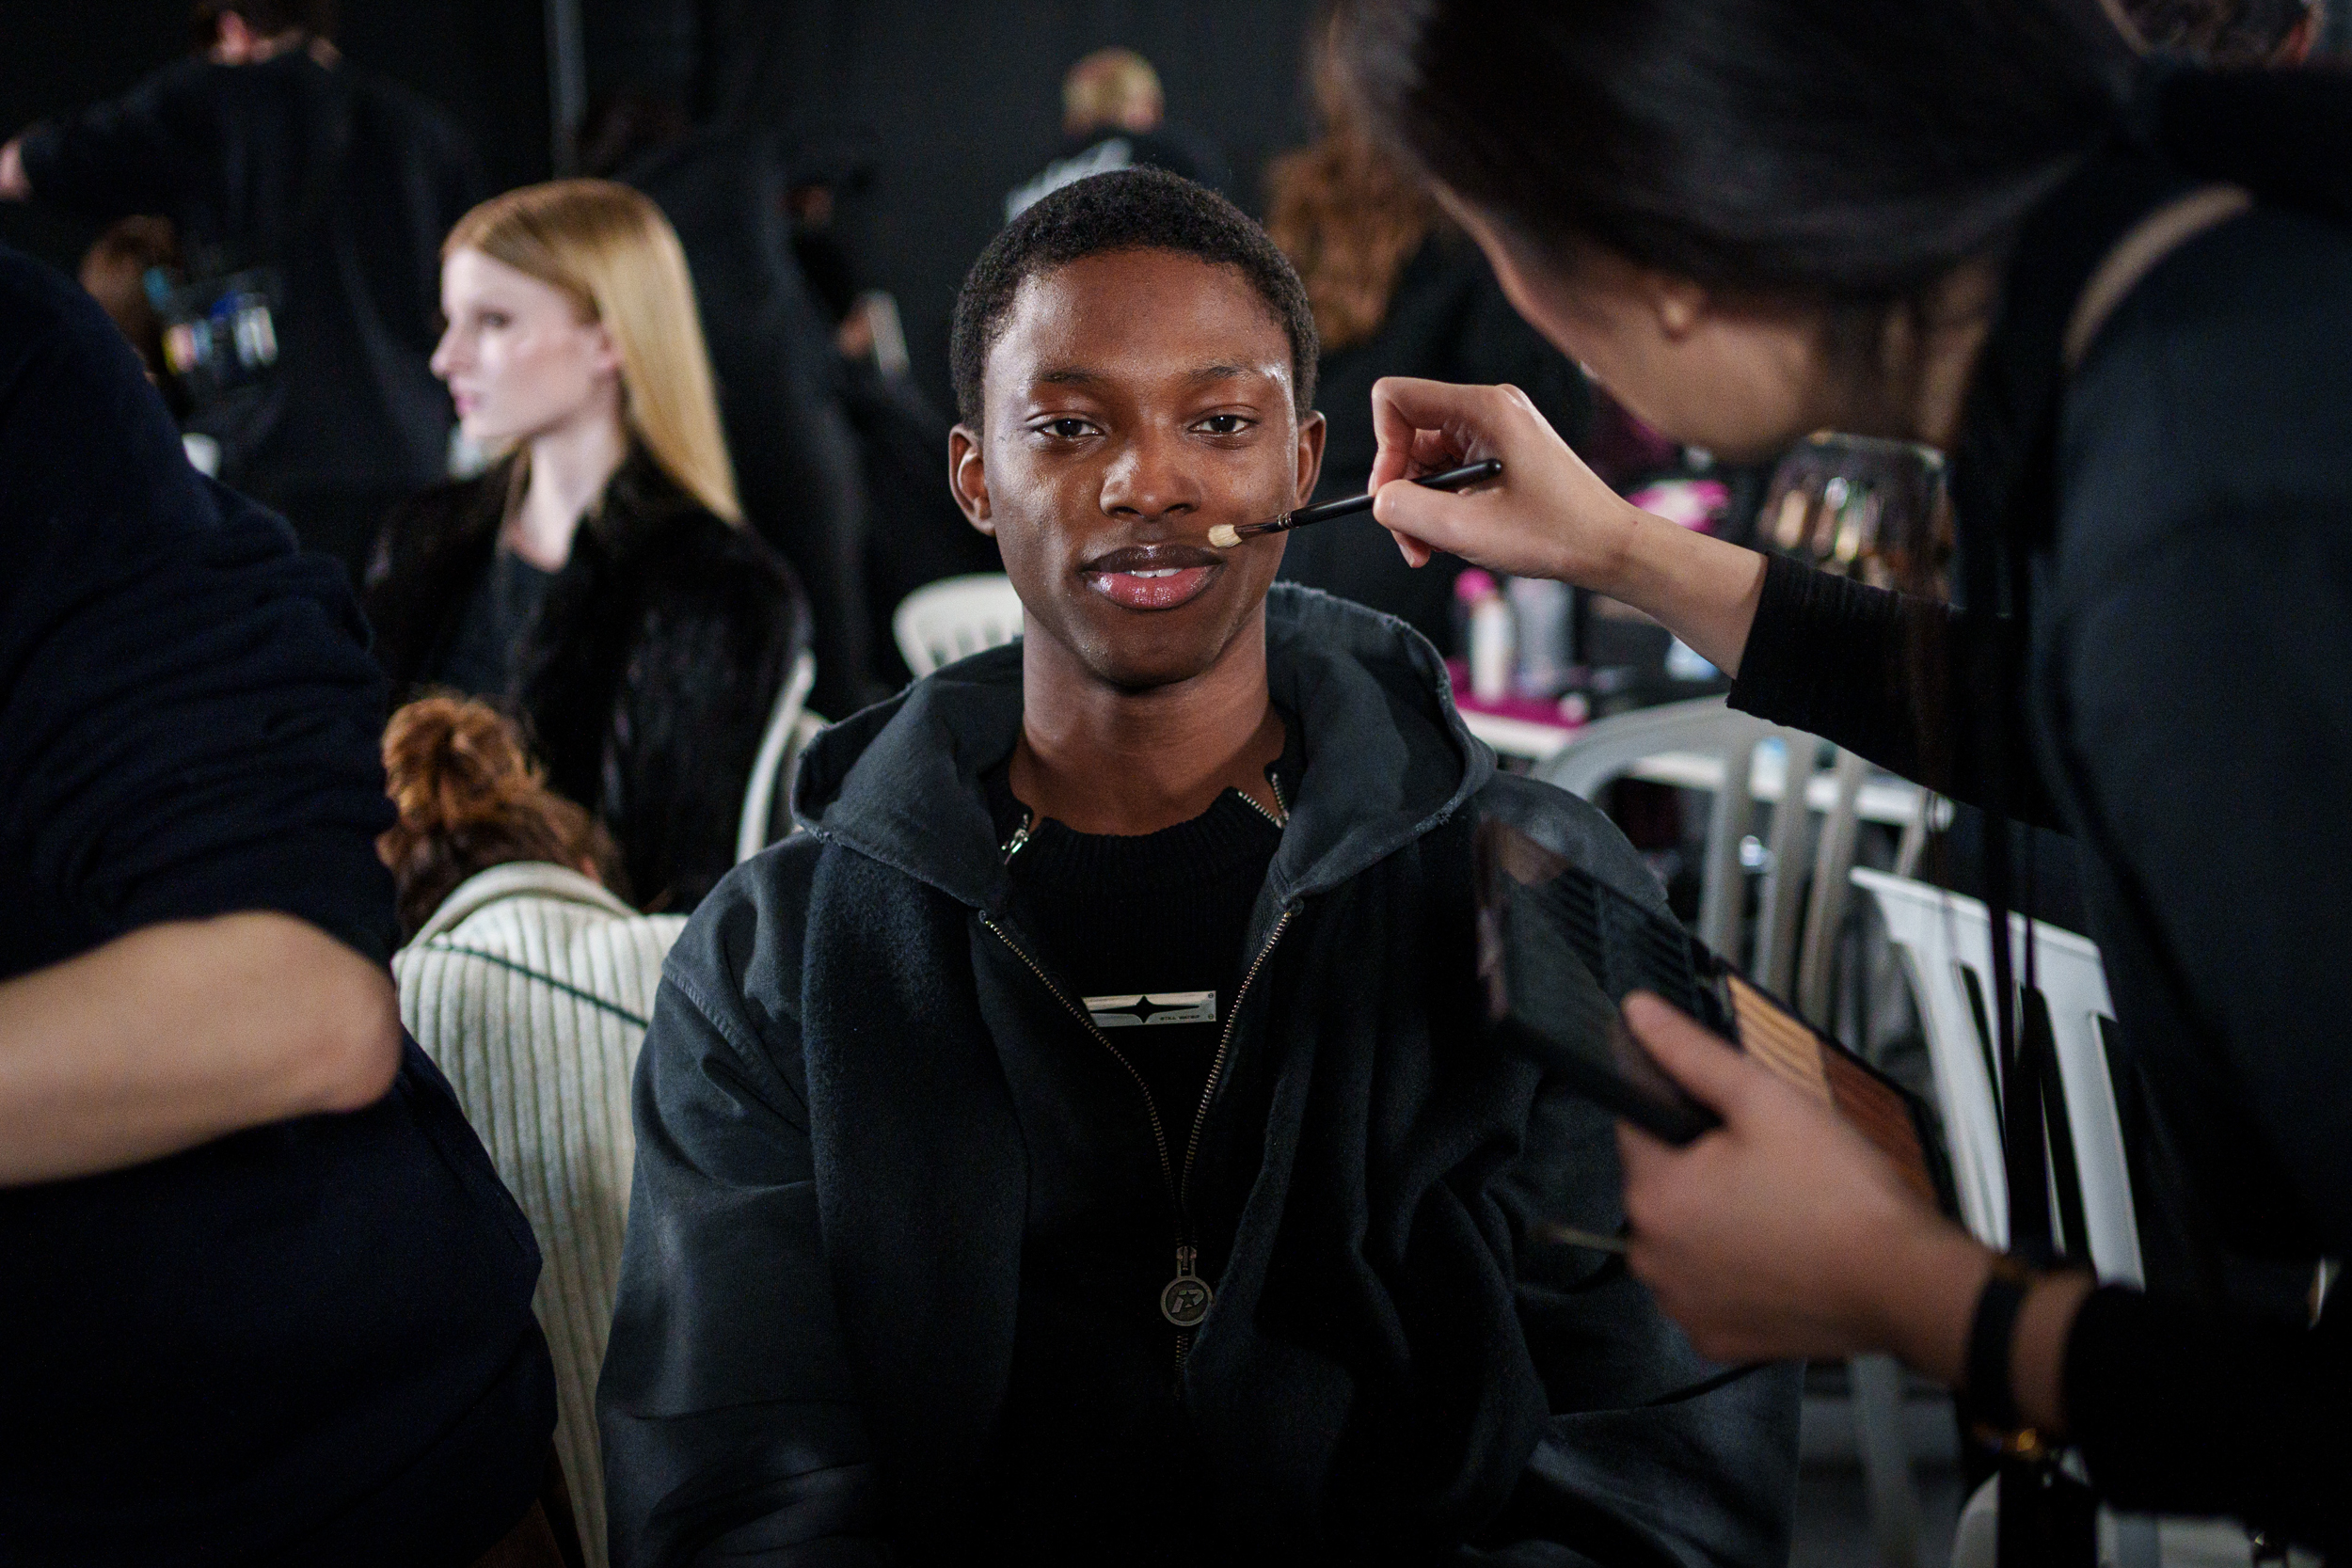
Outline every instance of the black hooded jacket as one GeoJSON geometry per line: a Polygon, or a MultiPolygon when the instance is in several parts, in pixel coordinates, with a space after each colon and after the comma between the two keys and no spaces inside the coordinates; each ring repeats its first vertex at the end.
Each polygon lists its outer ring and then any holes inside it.
{"type": "MultiPolygon", "coordinates": [[[[750,773],[773,706],[807,636],[803,598],[789,566],[749,530],[729,526],[687,497],[640,449],[633,450],[580,531],[519,656],[512,699],[554,789],[599,816],[621,844],[631,896],[649,911],[689,911],[734,863],[737,830],[750,773]]],[[[401,508],[385,525],[367,578],[364,604],[398,702],[419,695],[440,671],[474,588],[489,568],[510,491],[511,463],[470,481],[436,486],[401,508]]]]}
{"type": "MultiPolygon", "coordinates": [[[[1398,622],[1308,591],[1277,584],[1267,609],[1271,695],[1304,729],[1305,768],[1246,944],[1263,968],[1235,1005],[1231,1063],[1207,1117],[1191,1211],[1216,1296],[1180,1380],[1204,1529],[1227,1550],[1322,1560],[1457,1560],[1472,1540],[1522,1562],[1779,1564],[1787,1554],[1795,1467],[1796,1381],[1786,1366],[1701,1387],[1714,1374],[1616,1262],[1533,1239],[1546,1218],[1608,1232],[1623,1222],[1610,1117],[1483,1038],[1474,974],[1470,833],[1482,816],[1502,815],[1656,910],[1664,902],[1629,847],[1590,806],[1502,773],[1454,716],[1436,651],[1398,622]]],[[[1084,1037],[1013,912],[980,776],[1012,750],[1024,701],[1017,646],[966,659],[823,735],[803,761],[795,809],[808,831],[739,869],[707,899],[671,957],[637,1076],[638,1158],[622,1284],[599,1398],[616,1564],[930,1560],[991,1555],[969,1532],[1011,1362],[1031,1166],[999,1053],[1084,1037]]],[[[1147,1554],[1161,1532],[1148,1517],[1104,1553],[1147,1554]]]]}

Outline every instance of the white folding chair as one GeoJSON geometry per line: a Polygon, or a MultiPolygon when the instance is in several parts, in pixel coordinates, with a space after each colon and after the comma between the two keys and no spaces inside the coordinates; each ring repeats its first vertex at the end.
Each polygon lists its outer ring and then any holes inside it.
{"type": "Polygon", "coordinates": [[[1023,635],[1024,610],[1008,578],[1000,574],[977,574],[943,579],[915,590],[901,602],[892,616],[894,638],[910,671],[918,678],[972,654],[1018,640],[1023,635]]]}
{"type": "MultiPolygon", "coordinates": [[[[1874,896],[1918,1004],[1964,1223],[1987,1245],[2006,1246],[2008,1205],[1999,1117],[1990,918],[1982,902],[1919,882],[1855,867],[1851,879],[1874,896]]],[[[2083,937],[2011,914],[2013,941],[2023,942],[2030,924],[2039,989],[2048,1009],[2067,1123],[2074,1149],[2090,1259],[2104,1279],[2140,1284],[2142,1262],[2119,1113],[2102,1031],[2114,1015],[2096,945],[2083,937]]]]}
{"type": "Polygon", "coordinates": [[[748,781],[739,825],[736,863],[742,863],[780,836],[772,832],[776,804],[785,795],[800,753],[825,721],[804,710],[804,703],[816,676],[813,654],[803,651],[799,657],[774,705],[748,781]]]}
{"type": "MultiPolygon", "coordinates": [[[[1856,867],[1851,879],[1874,897],[1915,995],[1925,1032],[1963,1222],[1976,1237],[1995,1248],[2008,1244],[2008,1205],[1998,1105],[1990,916],[1982,902],[1904,878],[1856,867]]],[[[2021,944],[2030,927],[2038,987],[2049,1014],[2068,1130],[2074,1145],[2088,1250],[2101,1279],[2138,1285],[2144,1270],[2117,1101],[2102,1031],[2114,1013],[2097,947],[2077,935],[2011,913],[2012,942],[2021,944]]],[[[2114,1568],[2224,1568],[2251,1560],[2244,1531],[2228,1522],[2169,1519],[2101,1510],[2100,1558],[2114,1568]]],[[[1952,1553],[1953,1568],[1992,1568],[1997,1512],[1989,1481],[1964,1508],[1952,1553]]]]}
{"type": "MultiPolygon", "coordinates": [[[[1608,718],[1587,726],[1535,776],[1588,800],[1597,800],[1606,785],[1655,758],[1675,753],[1708,759],[1722,784],[1713,790],[1695,934],[1709,948],[1736,962],[1740,955],[1745,886],[1740,849],[1754,818],[1753,779],[1758,747],[1779,736],[1793,765],[1783,772],[1782,799],[1802,800],[1813,769],[1816,744],[1760,720],[1728,709],[1720,696],[1667,705],[1608,718]]],[[[1768,989],[1786,996],[1791,975],[1801,879],[1791,874],[1800,860],[1808,814],[1802,810],[1775,813],[1753,975],[1768,989]]]]}

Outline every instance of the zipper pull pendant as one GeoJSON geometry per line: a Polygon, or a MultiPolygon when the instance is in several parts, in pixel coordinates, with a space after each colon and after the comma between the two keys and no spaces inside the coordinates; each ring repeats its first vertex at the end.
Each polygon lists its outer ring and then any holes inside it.
{"type": "Polygon", "coordinates": [[[1194,1271],[1197,1250],[1189,1244],[1176,1247],[1176,1275],[1164,1289],[1159,1302],[1163,1315],[1172,1325],[1182,1329],[1194,1329],[1203,1321],[1213,1303],[1214,1294],[1207,1283],[1197,1276],[1194,1271]]]}

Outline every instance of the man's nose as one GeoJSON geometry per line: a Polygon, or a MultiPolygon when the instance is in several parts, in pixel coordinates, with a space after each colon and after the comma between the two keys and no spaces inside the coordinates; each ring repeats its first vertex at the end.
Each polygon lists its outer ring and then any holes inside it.
{"type": "Polygon", "coordinates": [[[1197,513],[1201,503],[1201,490],[1180,440],[1169,435],[1148,432],[1130,440],[1105,471],[1100,499],[1101,510],[1112,516],[1142,521],[1197,513]]]}

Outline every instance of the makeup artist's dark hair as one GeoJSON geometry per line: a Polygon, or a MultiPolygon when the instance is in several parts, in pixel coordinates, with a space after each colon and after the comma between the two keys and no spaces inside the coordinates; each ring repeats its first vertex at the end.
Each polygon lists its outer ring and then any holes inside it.
{"type": "Polygon", "coordinates": [[[1344,0],[1337,31],[1343,67],[1371,122],[1432,176],[1539,256],[1565,261],[1589,245],[1724,291],[1864,306],[1912,299],[1959,262],[1999,246],[2034,202],[2059,183],[2112,121],[2131,52],[2091,0],[1344,0]]]}
{"type": "Polygon", "coordinates": [[[986,246],[962,285],[955,309],[950,349],[951,367],[960,418],[977,429],[981,420],[985,363],[1025,279],[1088,257],[1123,250],[1166,249],[1239,270],[1289,337],[1295,406],[1302,415],[1312,407],[1318,351],[1315,324],[1305,290],[1293,265],[1259,225],[1219,194],[1173,174],[1152,168],[1136,168],[1089,177],[1053,192],[1021,213],[986,246]]]}

